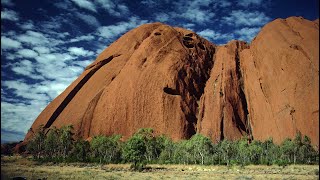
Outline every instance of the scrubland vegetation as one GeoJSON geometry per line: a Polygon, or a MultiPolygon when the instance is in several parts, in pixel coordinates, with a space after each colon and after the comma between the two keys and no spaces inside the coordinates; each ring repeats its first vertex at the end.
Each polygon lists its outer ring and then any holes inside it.
{"type": "Polygon", "coordinates": [[[223,140],[216,144],[206,137],[197,133],[188,140],[182,140],[174,143],[170,138],[163,135],[159,136],[155,136],[152,129],[149,128],[141,129],[126,141],[123,142],[120,135],[106,136],[94,136],[90,142],[81,139],[73,140],[73,130],[72,126],[65,126],[59,129],[54,128],[46,133],[41,127],[33,137],[26,147],[27,158],[21,158],[32,164],[34,170],[30,170],[30,166],[23,164],[19,166],[9,166],[10,163],[14,164],[15,161],[6,156],[1,158],[1,167],[5,170],[0,174],[8,174],[12,176],[17,174],[18,169],[26,174],[30,177],[36,174],[61,174],[62,179],[70,179],[77,178],[81,176],[89,178],[92,176],[103,179],[107,177],[111,179],[119,179],[129,177],[138,179],[138,171],[148,173],[143,175],[152,179],[165,178],[169,178],[176,174],[182,178],[188,175],[197,177],[198,175],[205,179],[213,175],[224,178],[228,177],[233,178],[244,176],[242,179],[258,178],[266,175],[270,178],[277,175],[283,174],[300,179],[303,177],[318,177],[319,168],[314,164],[318,164],[319,158],[318,148],[312,146],[309,138],[298,133],[294,139],[286,139],[281,145],[275,145],[271,139],[263,142],[255,140],[249,142],[247,138],[236,141],[223,140]],[[64,167],[64,171],[59,171],[59,167],[64,167]],[[74,171],[79,173],[73,176],[74,171]],[[157,173],[159,176],[154,177],[157,173]]]}

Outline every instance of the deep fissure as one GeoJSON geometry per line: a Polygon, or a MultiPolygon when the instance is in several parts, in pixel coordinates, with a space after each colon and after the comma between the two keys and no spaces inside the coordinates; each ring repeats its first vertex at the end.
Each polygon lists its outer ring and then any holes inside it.
{"type": "MultiPolygon", "coordinates": [[[[182,97],[182,101],[184,102],[186,106],[182,105],[182,111],[184,111],[186,115],[185,116],[187,121],[186,134],[186,138],[189,138],[197,132],[197,124],[200,120],[198,119],[199,107],[200,106],[198,103],[202,95],[203,95],[205,86],[210,76],[210,73],[213,67],[214,63],[214,59],[213,57],[215,53],[215,46],[210,46],[208,47],[197,47],[195,48],[196,55],[193,55],[194,52],[190,51],[189,56],[186,61],[186,65],[178,73],[179,79],[183,81],[178,81],[176,85],[176,89],[182,97]],[[208,49],[204,52],[199,52],[196,48],[200,48],[201,50],[208,49]],[[185,82],[185,77],[188,76],[187,81],[189,82],[185,82]],[[185,98],[189,96],[191,99],[185,98]],[[204,57],[201,58],[201,55],[204,55],[204,57]],[[204,54],[198,54],[200,53],[206,53],[204,54]]],[[[182,41],[182,45],[186,45],[182,41]]],[[[183,37],[186,38],[191,38],[189,37],[183,37]]],[[[174,92],[170,94],[175,94],[174,92]]]]}
{"type": "Polygon", "coordinates": [[[244,111],[245,124],[242,122],[238,113],[235,114],[237,121],[238,124],[237,125],[240,129],[245,130],[251,141],[252,140],[253,140],[251,124],[249,121],[248,117],[249,113],[248,108],[246,97],[244,91],[244,81],[242,76],[242,72],[240,68],[240,64],[239,49],[239,42],[237,42],[236,45],[237,48],[235,52],[236,70],[238,81],[240,82],[239,86],[239,94],[241,102],[242,107],[244,111]]]}

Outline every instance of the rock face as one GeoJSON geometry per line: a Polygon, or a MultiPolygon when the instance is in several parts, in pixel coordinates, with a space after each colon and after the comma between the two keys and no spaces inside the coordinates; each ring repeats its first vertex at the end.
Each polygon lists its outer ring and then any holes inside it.
{"type": "Polygon", "coordinates": [[[75,136],[87,139],[97,135],[121,134],[126,138],[130,137],[137,129],[149,127],[154,129],[157,134],[166,134],[175,140],[187,138],[198,132],[210,137],[215,142],[225,138],[233,140],[245,135],[253,139],[265,140],[271,136],[277,144],[288,137],[293,138],[298,131],[310,137],[313,144],[318,144],[319,136],[319,34],[319,21],[310,21],[296,17],[286,19],[278,19],[266,25],[250,45],[240,41],[232,41],[225,45],[217,46],[202,38],[193,32],[159,23],[146,24],[130,31],[117,40],[101,53],[67,89],[49,104],[37,118],[25,138],[26,143],[41,124],[47,129],[54,126],[59,127],[70,124],[74,126],[75,136]]]}
{"type": "Polygon", "coordinates": [[[252,42],[249,49],[244,49],[240,55],[241,68],[242,67],[249,114],[249,119],[251,123],[253,137],[257,139],[265,139],[271,135],[277,143],[288,137],[293,138],[297,131],[310,137],[313,144],[319,144],[319,21],[312,22],[299,17],[293,17],[285,19],[278,19],[266,25],[252,42]]]}
{"type": "MultiPolygon", "coordinates": [[[[89,65],[81,75],[39,115],[31,129],[36,130],[39,125],[43,124],[46,129],[54,126],[58,127],[68,124],[72,124],[78,137],[88,138],[99,134],[110,135],[115,133],[123,135],[126,139],[140,128],[145,127],[150,127],[160,134],[164,133],[175,139],[188,138],[196,132],[196,120],[197,102],[203,93],[206,81],[209,77],[210,71],[213,65],[214,45],[192,32],[179,28],[175,28],[159,23],[143,25],[127,33],[100,54],[96,61],[89,65]]],[[[26,136],[27,140],[32,135],[32,131],[26,136]]]]}

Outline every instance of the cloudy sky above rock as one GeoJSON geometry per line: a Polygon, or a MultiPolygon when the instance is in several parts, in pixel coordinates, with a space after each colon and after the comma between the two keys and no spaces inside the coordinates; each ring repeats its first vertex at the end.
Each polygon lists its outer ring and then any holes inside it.
{"type": "Polygon", "coordinates": [[[123,0],[57,0],[53,1],[47,0],[40,1],[32,0],[25,1],[17,0],[1,0],[1,139],[1,143],[11,141],[18,141],[23,140],[24,136],[40,112],[75,79],[79,76],[86,66],[94,60],[96,56],[112,42],[131,29],[145,23],[156,22],[162,22],[170,25],[183,27],[194,31],[215,44],[224,44],[233,39],[243,40],[249,42],[254,38],[264,24],[278,18],[285,18],[291,16],[302,16],[309,20],[313,20],[319,17],[319,0],[298,1],[290,0],[273,1],[269,0],[241,0],[237,1],[225,0],[197,0],[193,1],[181,0],[145,0],[141,1],[123,0]]]}

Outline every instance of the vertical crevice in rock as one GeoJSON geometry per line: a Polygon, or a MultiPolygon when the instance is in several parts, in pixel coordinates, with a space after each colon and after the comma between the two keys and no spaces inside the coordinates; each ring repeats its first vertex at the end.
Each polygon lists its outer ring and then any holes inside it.
{"type": "Polygon", "coordinates": [[[94,64],[88,66],[85,70],[90,70],[70,92],[57,108],[53,113],[45,125],[44,128],[49,128],[53,123],[56,119],[66,107],[79,91],[84,85],[93,75],[96,71],[97,71],[103,66],[108,63],[115,57],[121,56],[117,54],[118,55],[113,55],[109,57],[94,64]]]}
{"type": "Polygon", "coordinates": [[[224,115],[223,111],[224,107],[223,106],[221,115],[220,128],[220,141],[223,141],[224,139],[224,115]]]}
{"type": "Polygon", "coordinates": [[[214,61],[215,47],[209,43],[204,43],[202,38],[198,37],[198,35],[194,34],[191,36],[188,34],[182,37],[181,44],[182,46],[186,46],[188,50],[188,57],[186,57],[184,66],[178,71],[178,80],[176,83],[176,90],[182,98],[181,108],[185,115],[186,120],[189,121],[185,124],[187,125],[185,135],[186,138],[189,138],[197,132],[197,124],[199,120],[199,103],[200,99],[203,94],[206,83],[210,76],[211,69],[213,68],[214,61]],[[187,46],[182,42],[187,41],[187,46]],[[189,49],[192,44],[193,48],[189,49]],[[200,46],[196,45],[200,43],[200,46]]]}
{"type": "Polygon", "coordinates": [[[222,63],[221,70],[221,79],[220,84],[219,97],[222,105],[220,111],[220,118],[221,116],[220,123],[220,141],[224,140],[225,136],[224,131],[224,115],[225,101],[223,89],[223,82],[224,76],[223,72],[224,68],[224,63],[222,63]]]}
{"type": "MultiPolygon", "coordinates": [[[[239,41],[237,41],[236,44],[235,58],[236,64],[236,72],[240,88],[239,89],[239,95],[241,102],[241,107],[243,108],[244,116],[244,124],[241,120],[238,113],[235,114],[237,115],[236,117],[238,120],[238,127],[245,131],[248,136],[248,137],[251,141],[253,138],[252,134],[252,130],[251,125],[248,118],[249,113],[248,109],[247,100],[244,91],[244,82],[241,69],[240,66],[240,60],[239,51],[240,53],[239,41]]],[[[236,112],[238,111],[233,111],[236,112]]]]}

